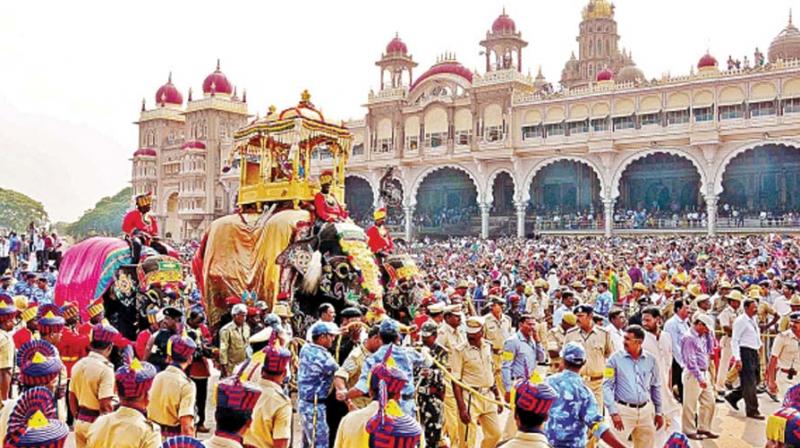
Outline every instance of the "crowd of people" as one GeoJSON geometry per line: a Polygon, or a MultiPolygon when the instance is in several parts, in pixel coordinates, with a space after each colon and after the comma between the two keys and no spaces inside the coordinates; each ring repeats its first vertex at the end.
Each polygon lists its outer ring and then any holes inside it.
{"type": "MultiPolygon", "coordinates": [[[[393,321],[377,303],[346,307],[327,303],[319,305],[318,320],[304,335],[293,334],[291,310],[284,301],[271,304],[249,292],[227,299],[228,311],[217,328],[208,328],[198,292],[188,281],[189,308],[168,307],[148,312],[149,327],[134,341],[125,340],[105,319],[102,299],[82,311],[72,302],[52,295],[57,270],[36,271],[23,263],[9,269],[0,283],[0,433],[6,446],[59,446],[71,431],[78,447],[138,446],[277,447],[451,446],[582,447],[603,443],[613,447],[687,446],[688,440],[719,439],[719,408],[728,406],[760,425],[773,447],[796,447],[800,410],[800,387],[794,387],[800,363],[800,295],[795,294],[800,275],[800,239],[787,235],[613,238],[577,237],[483,240],[475,238],[423,239],[406,246],[383,245],[378,252],[405,252],[414,259],[421,274],[416,282],[418,299],[410,322],[393,321]],[[758,396],[779,402],[781,408],[772,416],[763,415],[758,396]],[[206,410],[207,395],[214,395],[214,409],[206,410]]],[[[187,257],[197,245],[190,242],[181,247],[187,257]]]]}

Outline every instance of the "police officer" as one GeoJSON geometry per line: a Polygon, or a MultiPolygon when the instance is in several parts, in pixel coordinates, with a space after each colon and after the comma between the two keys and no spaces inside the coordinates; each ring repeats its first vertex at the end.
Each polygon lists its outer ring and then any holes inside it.
{"type": "Polygon", "coordinates": [[[550,444],[544,431],[544,424],[548,417],[548,413],[557,396],[554,390],[546,384],[540,383],[536,384],[527,379],[515,386],[516,393],[514,413],[513,419],[518,430],[515,437],[502,446],[509,448],[549,448],[550,444]]]}
{"type": "Polygon", "coordinates": [[[580,372],[587,361],[587,354],[582,345],[576,342],[567,342],[561,351],[560,355],[563,371],[547,378],[546,383],[556,392],[557,398],[550,409],[549,416],[546,426],[546,432],[549,440],[555,446],[567,448],[583,448],[587,446],[587,431],[594,438],[601,439],[610,446],[616,448],[626,447],[614,435],[604,420],[593,393],[583,381],[580,372]]]}
{"type": "Polygon", "coordinates": [[[272,343],[264,349],[264,362],[260,374],[260,382],[261,396],[256,404],[252,423],[244,436],[243,444],[245,448],[255,447],[264,448],[288,448],[291,437],[292,404],[290,399],[283,391],[282,386],[287,373],[287,368],[291,358],[291,352],[272,343]]]}
{"type": "Polygon", "coordinates": [[[304,345],[300,352],[298,372],[298,402],[302,432],[302,448],[327,448],[329,444],[329,430],[326,419],[326,408],[325,401],[333,381],[333,375],[339,367],[328,350],[332,346],[334,339],[339,333],[339,329],[334,323],[321,321],[315,324],[310,328],[311,342],[304,345]]]}
{"type": "MultiPolygon", "coordinates": [[[[461,305],[451,305],[444,308],[444,321],[438,326],[436,343],[445,348],[449,353],[453,352],[454,347],[466,343],[466,337],[461,324],[462,322],[461,305]]],[[[456,439],[458,427],[458,413],[451,381],[446,381],[444,404],[445,408],[444,427],[444,431],[452,441],[456,439]]]]}
{"type": "Polygon", "coordinates": [[[216,399],[217,405],[215,412],[216,429],[212,437],[203,443],[204,448],[242,448],[243,437],[252,420],[253,410],[262,393],[260,389],[249,383],[243,382],[235,375],[220,381],[217,387],[216,399]]]}
{"type": "Polygon", "coordinates": [[[120,406],[116,411],[99,417],[89,428],[87,439],[87,448],[103,448],[107,447],[122,448],[158,448],[162,440],[159,427],[145,417],[148,400],[148,393],[157,372],[154,366],[134,358],[127,358],[124,365],[117,369],[115,376],[117,388],[120,400],[120,406]]]}
{"type": "Polygon", "coordinates": [[[561,324],[552,328],[548,331],[545,345],[549,356],[550,366],[550,373],[557,373],[560,369],[560,352],[563,347],[567,331],[575,326],[577,322],[577,319],[573,312],[568,312],[563,315],[561,324]]]}
{"type": "Polygon", "coordinates": [[[147,416],[161,427],[161,433],[164,438],[180,435],[191,435],[195,434],[194,421],[194,415],[196,399],[196,386],[185,372],[187,367],[192,363],[194,353],[197,347],[194,341],[188,336],[174,335],[168,340],[167,355],[168,367],[157,374],[151,387],[150,400],[147,407],[147,416]]]}
{"type": "Polygon", "coordinates": [[[607,358],[614,352],[611,336],[606,329],[593,323],[593,306],[583,304],[575,307],[573,311],[577,319],[577,326],[566,332],[565,342],[576,342],[583,346],[588,359],[581,370],[581,375],[587,385],[594,394],[599,408],[603,409],[603,374],[607,358]]]}
{"type": "Polygon", "coordinates": [[[162,371],[167,368],[167,348],[169,341],[172,336],[177,334],[179,325],[183,316],[182,312],[176,308],[172,307],[165,307],[162,311],[164,318],[161,325],[161,329],[153,335],[148,342],[145,350],[146,356],[145,360],[154,366],[158,371],[162,371]]]}
{"type": "Polygon", "coordinates": [[[501,369],[503,346],[506,339],[512,334],[511,323],[511,319],[507,316],[503,314],[503,307],[505,304],[505,300],[498,296],[489,296],[490,307],[490,311],[485,317],[485,339],[492,344],[493,361],[496,371],[494,372],[496,384],[501,386],[500,393],[504,396],[506,390],[503,386],[502,380],[501,369]]]}
{"type": "Polygon", "coordinates": [[[91,335],[90,352],[88,356],[78,361],[73,368],[73,378],[69,385],[69,404],[72,414],[77,420],[74,425],[76,447],[81,448],[85,447],[90,425],[101,415],[106,414],[112,411],[112,402],[115,398],[114,384],[115,380],[113,366],[108,359],[113,349],[113,342],[120,334],[112,327],[99,324],[93,327],[91,335]]]}
{"type": "MultiPolygon", "coordinates": [[[[520,321],[519,330],[504,342],[504,350],[502,356],[502,382],[506,392],[505,396],[506,402],[511,402],[510,393],[513,386],[518,380],[527,378],[545,358],[544,350],[539,342],[538,334],[535,330],[535,321],[532,315],[522,314],[520,321]]],[[[504,439],[511,438],[516,430],[513,418],[508,418],[503,434],[504,439]]]]}
{"type": "Polygon", "coordinates": [[[419,377],[419,383],[417,399],[424,431],[425,446],[435,448],[440,446],[440,442],[444,440],[442,432],[444,420],[444,401],[446,380],[441,366],[449,366],[449,355],[446,349],[436,342],[438,325],[434,322],[428,321],[423,324],[420,330],[420,334],[422,345],[422,350],[438,362],[429,367],[421,367],[415,371],[415,377],[419,377]]]}
{"type": "Polygon", "coordinates": [[[460,383],[454,382],[453,388],[459,414],[460,422],[457,439],[451,441],[455,447],[474,447],[477,429],[476,420],[480,423],[484,435],[480,446],[484,448],[495,447],[500,439],[499,413],[502,412],[502,407],[484,399],[502,400],[494,381],[494,368],[492,358],[491,344],[483,339],[483,319],[476,317],[469,317],[467,321],[466,329],[468,342],[455,347],[454,351],[450,353],[450,362],[453,376],[459,381],[477,391],[480,396],[468,391],[469,396],[465,396],[460,383]]]}
{"type": "Polygon", "coordinates": [[[789,387],[797,383],[798,371],[800,371],[800,311],[790,313],[789,318],[791,324],[789,329],[779,334],[775,340],[772,349],[766,375],[768,388],[770,392],[778,395],[779,400],[783,400],[785,394],[789,387]]]}
{"type": "Polygon", "coordinates": [[[247,358],[247,353],[246,351],[251,333],[249,325],[246,323],[247,313],[247,307],[242,304],[235,304],[232,310],[232,321],[228,323],[220,329],[219,336],[220,343],[219,348],[219,361],[221,374],[225,377],[233,374],[236,366],[247,358]]]}
{"type": "Polygon", "coordinates": [[[728,302],[725,308],[718,314],[717,321],[719,326],[723,333],[720,339],[719,344],[721,348],[721,353],[719,363],[720,369],[716,381],[716,390],[720,393],[724,391],[725,384],[729,369],[730,362],[732,355],[731,339],[733,323],[740,313],[741,303],[743,299],[742,295],[739,291],[727,289],[728,293],[721,297],[728,302]]]}
{"type": "Polygon", "coordinates": [[[379,333],[379,327],[375,325],[368,330],[366,340],[351,350],[349,354],[335,374],[334,381],[334,387],[337,393],[336,396],[337,400],[343,401],[349,409],[360,409],[369,404],[370,399],[366,397],[359,397],[352,399],[347,397],[348,391],[356,385],[360,376],[365,360],[380,348],[382,344],[379,333]]]}

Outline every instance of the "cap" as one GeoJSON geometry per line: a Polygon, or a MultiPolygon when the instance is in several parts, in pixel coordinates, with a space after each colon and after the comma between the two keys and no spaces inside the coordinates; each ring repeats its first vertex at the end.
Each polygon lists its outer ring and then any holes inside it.
{"type": "Polygon", "coordinates": [[[743,294],[739,291],[734,289],[729,292],[725,297],[726,299],[740,302],[744,300],[743,294]]]}
{"type": "Polygon", "coordinates": [[[577,281],[575,281],[571,283],[571,287],[575,289],[580,289],[585,288],[585,286],[582,282],[575,280],[577,281]]]}
{"type": "Polygon", "coordinates": [[[269,341],[272,335],[273,331],[272,327],[268,326],[256,333],[251,336],[248,341],[251,344],[257,343],[261,343],[269,341]]]}
{"type": "Polygon", "coordinates": [[[431,315],[443,313],[445,309],[445,305],[441,302],[437,302],[432,304],[427,307],[428,314],[431,315]]]}
{"type": "Polygon", "coordinates": [[[547,281],[541,278],[539,278],[534,281],[534,287],[537,288],[548,288],[549,286],[547,281]]]}
{"type": "Polygon", "coordinates": [[[334,335],[339,335],[340,331],[337,325],[331,322],[320,321],[312,326],[311,330],[311,334],[312,338],[327,334],[334,335]]]}
{"type": "Polygon", "coordinates": [[[710,301],[710,296],[706,294],[701,294],[697,296],[693,302],[693,306],[695,306],[696,307],[699,303],[706,302],[710,301]]]}
{"type": "Polygon", "coordinates": [[[633,287],[634,290],[638,290],[643,292],[647,292],[650,290],[644,284],[640,282],[636,282],[633,287]]]}
{"type": "Polygon", "coordinates": [[[0,294],[0,318],[6,317],[10,318],[16,316],[17,309],[11,296],[4,294],[0,294]]]}
{"type": "MultiPolygon", "coordinates": [[[[34,303],[32,303],[27,306],[29,307],[21,311],[20,315],[23,321],[27,323],[36,318],[38,313],[38,306],[34,303]]],[[[0,316],[2,315],[0,312],[0,316]]]]}
{"type": "Polygon", "coordinates": [[[704,313],[696,313],[694,317],[693,322],[700,322],[704,324],[706,328],[713,331],[714,329],[714,322],[712,318],[708,315],[704,313]]]}
{"type": "Polygon", "coordinates": [[[95,317],[101,313],[105,313],[104,312],[103,298],[101,297],[91,303],[87,309],[88,314],[90,318],[95,317]]]}
{"type": "Polygon", "coordinates": [[[784,400],[782,404],[785,407],[789,407],[794,408],[800,410],[800,384],[796,384],[787,390],[784,396],[784,400]]]}
{"type": "Polygon", "coordinates": [[[449,305],[444,307],[444,314],[458,314],[462,312],[462,306],[461,304],[458,304],[454,305],[449,305]]]}
{"type": "Polygon", "coordinates": [[[23,310],[25,310],[28,306],[29,301],[27,297],[23,295],[18,295],[13,297],[13,302],[18,311],[23,310]]]}
{"type": "Polygon", "coordinates": [[[288,317],[292,317],[293,314],[286,303],[281,302],[277,302],[274,306],[272,312],[278,316],[283,318],[288,317]]]}
{"type": "Polygon", "coordinates": [[[69,434],[69,429],[66,424],[58,420],[55,408],[55,399],[50,391],[42,387],[37,387],[22,393],[14,406],[8,421],[7,432],[5,440],[6,446],[11,446],[23,448],[59,448],[63,447],[69,434]]]}
{"type": "Polygon", "coordinates": [[[431,321],[427,321],[420,327],[420,335],[423,337],[428,337],[437,334],[438,326],[435,322],[431,321]]]}
{"type": "Polygon", "coordinates": [[[564,312],[562,316],[562,321],[563,321],[570,325],[576,325],[577,323],[577,318],[574,313],[570,312],[564,312]]]}
{"type": "Polygon", "coordinates": [[[262,378],[272,374],[279,374],[286,371],[288,365],[292,358],[292,353],[275,342],[275,338],[273,335],[269,344],[263,349],[264,357],[264,363],[261,372],[262,378]]]}
{"type": "Polygon", "coordinates": [[[399,322],[390,318],[386,318],[380,322],[379,331],[380,334],[396,334],[400,332],[400,327],[399,322]]]}
{"type": "Polygon", "coordinates": [[[134,358],[117,369],[115,373],[116,383],[118,392],[121,398],[134,398],[146,395],[148,392],[156,374],[156,368],[151,364],[134,358]]]}
{"type": "Polygon", "coordinates": [[[529,379],[517,384],[515,391],[515,406],[525,411],[541,415],[546,415],[554,402],[558,396],[554,389],[545,383],[535,384],[529,379]]]}
{"type": "Polygon", "coordinates": [[[165,440],[160,446],[160,448],[205,448],[205,445],[199,440],[189,436],[180,435],[182,436],[171,437],[165,440]]]}
{"type": "Polygon", "coordinates": [[[174,335],[170,337],[167,346],[167,354],[171,357],[173,361],[179,363],[187,361],[192,358],[197,347],[196,343],[190,337],[182,335],[174,335]]]}
{"type": "Polygon", "coordinates": [[[494,304],[498,304],[502,305],[506,304],[506,300],[503,298],[499,296],[490,296],[488,299],[490,303],[494,304]]]}
{"type": "Polygon", "coordinates": [[[796,295],[796,294],[792,296],[788,303],[790,306],[796,306],[800,305],[800,295],[796,295]]]}
{"type": "Polygon", "coordinates": [[[252,306],[251,306],[247,308],[247,315],[248,317],[257,316],[260,312],[259,308],[252,306]]]}
{"type": "Polygon", "coordinates": [[[800,446],[800,413],[797,409],[784,407],[779,409],[767,418],[766,427],[766,437],[768,441],[781,443],[786,447],[793,447],[800,446]]]}
{"type": "Polygon", "coordinates": [[[792,312],[788,315],[790,322],[795,323],[796,323],[800,322],[800,311],[796,311],[792,312]]]}
{"type": "Polygon", "coordinates": [[[236,315],[247,314],[248,310],[247,306],[243,304],[240,303],[233,306],[231,311],[231,315],[234,316],[236,315]]]}
{"type": "Polygon", "coordinates": [[[562,359],[572,364],[579,365],[583,365],[586,361],[587,358],[585,349],[579,344],[575,342],[568,342],[563,347],[560,354],[562,359]]]}
{"type": "Polygon", "coordinates": [[[376,209],[373,213],[373,219],[376,221],[381,220],[386,218],[387,211],[385,207],[383,207],[376,209]]]}
{"type": "Polygon", "coordinates": [[[61,312],[61,316],[66,320],[77,318],[79,314],[79,310],[77,305],[73,302],[65,302],[62,306],[60,310],[61,312]]]}
{"type": "Polygon", "coordinates": [[[246,382],[240,381],[239,376],[235,375],[219,382],[216,389],[217,408],[227,409],[242,414],[250,416],[262,392],[259,388],[246,382]]]}
{"type": "Polygon", "coordinates": [[[354,307],[349,307],[344,309],[340,312],[340,316],[343,318],[359,318],[363,317],[363,314],[358,308],[354,307]]]}
{"type": "Polygon", "coordinates": [[[467,319],[466,324],[466,334],[475,334],[479,333],[483,330],[484,320],[481,318],[476,316],[472,316],[467,319]]]}
{"type": "Polygon", "coordinates": [[[750,299],[760,300],[761,299],[761,295],[760,290],[758,287],[753,288],[751,287],[747,292],[747,297],[750,299]]]}
{"type": "Polygon", "coordinates": [[[469,288],[469,284],[468,283],[465,279],[461,279],[456,286],[456,289],[465,289],[469,288]]]}
{"type": "Polygon", "coordinates": [[[695,297],[701,294],[702,294],[702,288],[697,284],[692,284],[687,287],[687,292],[690,296],[695,297]]]}
{"type": "Polygon", "coordinates": [[[687,437],[683,433],[679,432],[674,432],[667,440],[663,448],[688,448],[691,446],[687,437]]]}
{"type": "Polygon", "coordinates": [[[585,281],[589,281],[594,282],[596,283],[597,281],[596,277],[592,275],[588,275],[585,277],[585,281]]]}
{"type": "Polygon", "coordinates": [[[100,323],[93,326],[91,331],[90,338],[91,341],[95,341],[108,343],[112,343],[118,337],[119,333],[114,327],[100,323]]]}
{"type": "Polygon", "coordinates": [[[47,385],[58,376],[62,368],[62,363],[57,354],[56,348],[48,342],[43,340],[31,340],[20,347],[17,353],[16,361],[19,368],[19,380],[22,385],[30,387],[34,386],[47,385]]]}
{"type": "Polygon", "coordinates": [[[39,307],[38,314],[38,327],[40,334],[44,336],[46,335],[61,332],[65,324],[64,318],[60,316],[60,309],[56,306],[52,304],[46,304],[39,307]]]}
{"type": "Polygon", "coordinates": [[[322,185],[331,184],[333,181],[333,171],[329,169],[322,170],[319,176],[319,183],[322,185]]]}
{"type": "Polygon", "coordinates": [[[422,433],[422,428],[415,418],[403,414],[397,402],[381,399],[378,413],[369,419],[366,425],[366,430],[369,435],[368,448],[396,448],[413,447],[418,446],[422,433]]]}
{"type": "Polygon", "coordinates": [[[580,313],[589,314],[593,314],[594,309],[591,305],[585,304],[580,304],[582,305],[578,305],[573,308],[573,313],[576,315],[580,313]]]}
{"type": "Polygon", "coordinates": [[[175,307],[169,306],[164,308],[163,308],[162,312],[165,317],[169,317],[173,319],[180,319],[184,316],[183,315],[182,311],[175,307]]]}
{"type": "Polygon", "coordinates": [[[237,304],[241,304],[241,298],[237,296],[230,296],[225,299],[225,304],[229,306],[235,305],[237,304]]]}

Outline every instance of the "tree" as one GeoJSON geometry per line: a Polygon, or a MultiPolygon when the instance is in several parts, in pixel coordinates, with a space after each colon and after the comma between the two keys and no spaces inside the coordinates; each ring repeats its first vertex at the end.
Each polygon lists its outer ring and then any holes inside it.
{"type": "Polygon", "coordinates": [[[72,236],[77,240],[96,235],[113,236],[121,234],[121,224],[125,213],[131,206],[132,189],[127,187],[111,197],[104,197],[91,209],[86,211],[76,222],[72,223],[67,226],[67,233],[72,236]]]}
{"type": "Polygon", "coordinates": [[[10,231],[22,232],[26,231],[30,222],[34,221],[37,226],[48,224],[48,216],[42,204],[23,194],[12,190],[4,189],[0,188],[0,227],[6,228],[10,231]]]}

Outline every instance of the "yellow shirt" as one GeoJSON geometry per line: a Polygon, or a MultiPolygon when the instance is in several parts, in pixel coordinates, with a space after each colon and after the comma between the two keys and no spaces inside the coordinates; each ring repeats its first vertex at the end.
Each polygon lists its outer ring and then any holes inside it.
{"type": "Polygon", "coordinates": [[[11,334],[3,330],[0,330],[0,369],[10,369],[14,366],[15,346],[11,334]]]}
{"type": "Polygon", "coordinates": [[[516,436],[502,446],[505,448],[547,448],[551,447],[546,436],[540,433],[526,433],[517,431],[516,436]]]}
{"type": "Polygon", "coordinates": [[[244,438],[244,444],[250,445],[262,448],[272,448],[275,439],[291,439],[291,429],[292,409],[290,400],[283,392],[280,386],[273,381],[265,380],[260,383],[262,392],[256,405],[251,424],[244,438]]]}
{"type": "Polygon", "coordinates": [[[777,364],[779,369],[793,369],[800,371],[800,339],[790,330],[786,330],[777,336],[773,345],[771,355],[777,358],[777,364]]]}
{"type": "MultiPolygon", "coordinates": [[[[371,354],[362,343],[351,350],[341,367],[335,372],[335,376],[343,379],[348,390],[355,386],[358,381],[366,357],[371,354]]],[[[364,407],[371,401],[369,397],[359,397],[352,400],[353,405],[360,409],[364,407]]]]}
{"type": "Polygon", "coordinates": [[[580,375],[590,377],[596,380],[603,376],[607,358],[612,354],[614,350],[612,341],[609,333],[604,329],[594,324],[590,333],[585,333],[580,328],[576,326],[567,331],[564,340],[565,344],[569,342],[576,342],[582,345],[587,355],[587,361],[580,371],[580,375]]]}
{"type": "Polygon", "coordinates": [[[379,409],[379,405],[377,401],[372,401],[370,404],[363,408],[349,413],[341,420],[334,443],[334,448],[363,448],[368,446],[369,442],[369,435],[366,431],[366,425],[369,419],[375,415],[379,409]]]}
{"type": "Polygon", "coordinates": [[[233,368],[245,360],[247,356],[246,351],[249,344],[250,332],[250,328],[246,323],[239,327],[233,322],[228,322],[220,331],[220,339],[219,362],[230,370],[229,374],[232,373],[233,368]]]}
{"type": "Polygon", "coordinates": [[[90,427],[87,438],[86,448],[104,448],[108,447],[119,448],[160,448],[162,441],[160,429],[155,423],[149,422],[141,411],[122,405],[117,411],[99,417],[90,427]]]}
{"type": "Polygon", "coordinates": [[[466,384],[474,387],[483,388],[491,387],[494,383],[494,371],[492,357],[491,346],[487,341],[482,340],[481,348],[475,347],[468,343],[462,344],[456,347],[450,354],[451,367],[453,375],[458,379],[462,380],[466,384]]]}
{"type": "Polygon", "coordinates": [[[441,345],[450,352],[452,351],[454,347],[467,342],[465,333],[460,330],[460,328],[454,328],[445,322],[444,322],[438,326],[436,342],[441,345]]]}
{"type": "Polygon", "coordinates": [[[102,355],[92,350],[86,357],[79,360],[74,366],[72,372],[72,378],[69,384],[69,389],[71,393],[75,394],[79,406],[92,410],[100,411],[100,400],[115,397],[115,379],[113,365],[102,355]]]}
{"type": "Polygon", "coordinates": [[[503,350],[504,342],[511,334],[511,329],[512,323],[510,318],[502,314],[500,319],[496,318],[493,314],[489,313],[485,319],[485,339],[491,343],[494,351],[498,352],[503,350]]]}
{"type": "Polygon", "coordinates": [[[196,399],[196,391],[195,384],[189,379],[187,375],[176,366],[170,365],[163,371],[157,374],[150,389],[147,413],[148,418],[154,422],[163,426],[174,427],[180,425],[180,417],[193,416],[196,399]]]}

